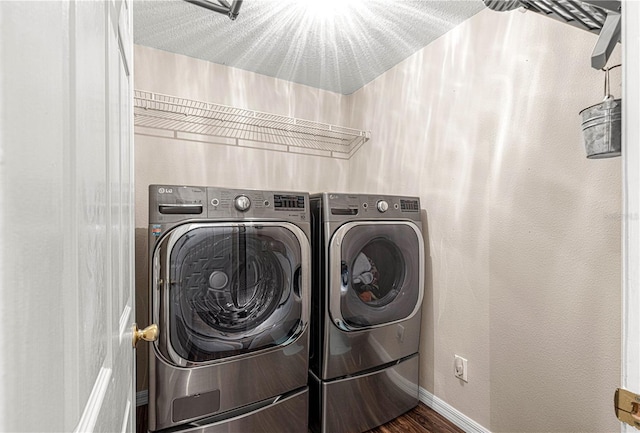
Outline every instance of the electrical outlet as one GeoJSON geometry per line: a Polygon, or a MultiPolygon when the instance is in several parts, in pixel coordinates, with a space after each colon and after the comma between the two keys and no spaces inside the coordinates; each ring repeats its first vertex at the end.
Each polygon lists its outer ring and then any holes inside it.
{"type": "Polygon", "coordinates": [[[454,365],[454,376],[464,381],[464,382],[468,382],[468,376],[467,359],[461,357],[455,354],[454,365]]]}

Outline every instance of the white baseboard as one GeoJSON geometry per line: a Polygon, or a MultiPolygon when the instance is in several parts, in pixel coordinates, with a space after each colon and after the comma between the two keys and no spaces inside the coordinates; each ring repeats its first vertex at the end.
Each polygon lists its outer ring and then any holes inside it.
{"type": "Polygon", "coordinates": [[[455,425],[467,433],[491,433],[490,431],[475,421],[465,415],[441,399],[420,386],[419,391],[419,400],[450,421],[455,425]]]}

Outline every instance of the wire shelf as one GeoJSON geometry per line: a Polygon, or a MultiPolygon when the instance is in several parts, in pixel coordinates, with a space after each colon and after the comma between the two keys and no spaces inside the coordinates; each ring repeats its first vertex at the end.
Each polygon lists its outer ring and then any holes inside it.
{"type": "Polygon", "coordinates": [[[364,143],[370,139],[370,132],[355,129],[238,108],[139,90],[134,90],[134,118],[136,126],[181,132],[269,143],[292,147],[337,153],[349,157],[364,143]]]}
{"type": "Polygon", "coordinates": [[[594,33],[599,33],[603,26],[607,16],[606,11],[600,8],[589,4],[580,0],[484,0],[485,5],[489,8],[498,11],[506,11],[515,9],[519,7],[548,16],[555,19],[594,33]]]}
{"type": "Polygon", "coordinates": [[[580,1],[576,0],[523,0],[524,7],[535,12],[537,12],[567,23],[576,27],[598,34],[602,28],[608,14],[601,9],[580,1]]]}
{"type": "Polygon", "coordinates": [[[489,8],[496,11],[509,11],[519,8],[532,11],[599,35],[598,39],[591,56],[591,66],[596,69],[604,69],[617,43],[621,41],[621,12],[622,4],[621,0],[483,0],[484,4],[489,8]]]}

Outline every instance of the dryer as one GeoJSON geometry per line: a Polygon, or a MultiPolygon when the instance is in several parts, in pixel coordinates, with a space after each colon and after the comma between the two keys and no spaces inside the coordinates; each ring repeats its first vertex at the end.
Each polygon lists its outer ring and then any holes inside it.
{"type": "Polygon", "coordinates": [[[356,433],[371,429],[395,418],[418,404],[419,344],[424,278],[424,250],[420,214],[420,203],[417,197],[323,193],[311,196],[313,261],[311,350],[310,357],[310,427],[312,431],[324,433],[356,433]]]}
{"type": "Polygon", "coordinates": [[[150,185],[149,190],[150,299],[151,319],[159,326],[160,338],[149,347],[149,429],[206,433],[233,432],[307,432],[308,390],[307,386],[310,294],[310,248],[309,197],[307,193],[239,190],[209,187],[150,185]]]}

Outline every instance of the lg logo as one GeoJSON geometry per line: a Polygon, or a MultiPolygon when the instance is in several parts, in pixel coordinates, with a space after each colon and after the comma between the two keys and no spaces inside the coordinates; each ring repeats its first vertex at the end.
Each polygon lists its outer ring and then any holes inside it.
{"type": "Polygon", "coordinates": [[[158,193],[161,194],[171,194],[173,192],[172,188],[162,188],[162,187],[158,189],[158,193]]]}

